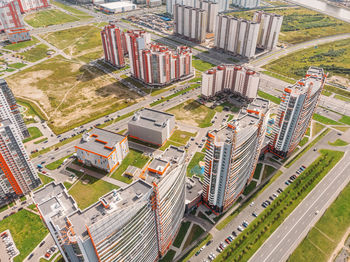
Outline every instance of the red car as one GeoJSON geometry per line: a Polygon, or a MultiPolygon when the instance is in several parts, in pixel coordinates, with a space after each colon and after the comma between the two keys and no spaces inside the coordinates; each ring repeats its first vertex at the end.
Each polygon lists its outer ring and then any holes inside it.
{"type": "Polygon", "coordinates": [[[51,254],[47,252],[45,255],[46,258],[49,258],[51,254]]]}

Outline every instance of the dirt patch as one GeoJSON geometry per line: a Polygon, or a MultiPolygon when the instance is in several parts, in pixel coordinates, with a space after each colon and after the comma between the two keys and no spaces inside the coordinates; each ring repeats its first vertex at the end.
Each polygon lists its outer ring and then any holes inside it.
{"type": "Polygon", "coordinates": [[[344,77],[338,76],[333,76],[329,78],[329,81],[333,83],[341,85],[346,87],[350,87],[350,79],[344,77]]]}

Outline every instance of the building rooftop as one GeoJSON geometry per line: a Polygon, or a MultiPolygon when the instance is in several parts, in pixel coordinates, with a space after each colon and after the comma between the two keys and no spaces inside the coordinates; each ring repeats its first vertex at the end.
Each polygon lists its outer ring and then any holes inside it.
{"type": "Polygon", "coordinates": [[[191,202],[195,199],[200,195],[202,194],[202,183],[200,179],[200,178],[193,176],[192,178],[186,177],[186,183],[185,200],[186,204],[191,202]]]}
{"type": "Polygon", "coordinates": [[[127,139],[126,136],[121,135],[104,129],[97,128],[93,128],[89,133],[84,134],[82,139],[81,139],[79,144],[75,147],[88,151],[107,157],[111,154],[114,149],[115,145],[119,143],[125,139],[127,139]]]}
{"type": "Polygon", "coordinates": [[[129,1],[118,1],[120,2],[115,2],[105,3],[99,4],[99,6],[110,9],[122,8],[123,7],[136,6],[136,5],[129,1]]]}
{"type": "Polygon", "coordinates": [[[322,68],[314,67],[310,67],[306,73],[306,77],[298,81],[292,86],[291,86],[284,90],[289,90],[293,93],[295,94],[299,94],[307,92],[309,87],[311,87],[311,95],[317,92],[322,87],[325,77],[324,71],[322,68]]]}
{"type": "Polygon", "coordinates": [[[155,110],[146,108],[145,108],[136,112],[133,117],[130,121],[129,123],[152,129],[162,129],[166,127],[168,123],[166,122],[171,119],[175,117],[174,115],[160,111],[155,110]]]}
{"type": "Polygon", "coordinates": [[[181,163],[182,164],[186,154],[185,150],[179,148],[174,146],[170,145],[163,153],[162,155],[152,161],[144,175],[146,179],[146,181],[150,183],[155,182],[159,182],[166,176],[171,173],[171,171],[178,167],[181,163]],[[157,172],[154,171],[159,171],[157,172]]]}

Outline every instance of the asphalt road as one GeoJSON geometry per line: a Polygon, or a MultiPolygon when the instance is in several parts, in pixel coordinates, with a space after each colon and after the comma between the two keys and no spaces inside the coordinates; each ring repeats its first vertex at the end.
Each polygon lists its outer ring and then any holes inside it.
{"type": "MultiPolygon", "coordinates": [[[[239,234],[237,227],[241,225],[244,220],[250,223],[255,219],[252,215],[253,211],[254,212],[259,215],[264,209],[261,205],[264,201],[268,200],[271,195],[279,188],[285,189],[288,185],[285,185],[285,181],[289,179],[290,176],[295,174],[296,170],[302,165],[308,166],[320,155],[318,151],[309,150],[303,157],[298,160],[289,168],[281,168],[283,174],[278,177],[269,187],[259,194],[259,196],[236,216],[231,222],[227,224],[225,228],[219,231],[214,227],[209,233],[213,235],[213,242],[210,247],[206,248],[197,256],[193,256],[190,261],[193,262],[208,260],[208,256],[210,253],[219,254],[216,250],[220,243],[222,242],[234,231],[239,234]]],[[[335,131],[331,131],[314,146],[319,149],[326,148],[335,148],[328,145],[328,141],[333,141],[340,137],[335,131]]],[[[229,213],[231,213],[234,211],[230,210],[229,213]]],[[[340,150],[338,147],[336,150],[340,150]]]]}
{"type": "Polygon", "coordinates": [[[348,150],[342,159],[327,175],[307,196],[277,229],[270,237],[260,248],[249,261],[252,262],[275,262],[286,261],[289,256],[304,238],[310,230],[323,214],[329,206],[336,198],[342,190],[350,181],[349,171],[350,165],[350,153],[348,150]]]}

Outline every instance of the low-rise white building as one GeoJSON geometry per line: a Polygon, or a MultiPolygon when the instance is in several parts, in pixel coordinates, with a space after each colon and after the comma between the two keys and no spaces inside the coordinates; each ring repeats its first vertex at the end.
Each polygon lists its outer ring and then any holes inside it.
{"type": "Polygon", "coordinates": [[[100,11],[107,13],[118,13],[130,11],[134,10],[137,8],[136,5],[129,1],[122,1],[118,2],[114,2],[98,4],[97,5],[100,11]]]}

